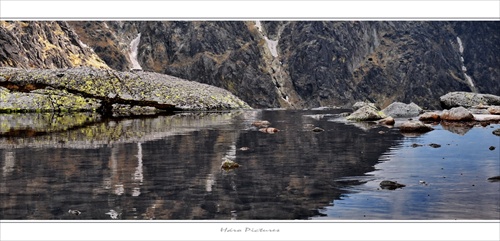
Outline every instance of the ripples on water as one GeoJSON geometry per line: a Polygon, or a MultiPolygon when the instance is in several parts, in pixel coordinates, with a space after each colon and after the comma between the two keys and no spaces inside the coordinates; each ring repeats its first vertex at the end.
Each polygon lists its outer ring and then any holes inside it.
{"type": "Polygon", "coordinates": [[[464,134],[456,134],[436,125],[436,130],[418,137],[403,137],[398,129],[367,125],[359,126],[339,122],[335,116],[344,110],[295,111],[291,110],[256,110],[252,111],[221,113],[189,113],[151,118],[102,120],[96,116],[74,116],[75,123],[68,123],[67,119],[38,114],[20,118],[3,114],[0,142],[1,179],[0,184],[0,219],[158,219],[162,220],[229,219],[257,220],[322,219],[499,219],[500,182],[487,182],[488,177],[500,175],[500,140],[490,132],[499,126],[475,127],[464,134]],[[261,133],[250,124],[257,119],[269,120],[281,132],[273,134],[261,133]],[[380,190],[378,183],[387,179],[406,184],[405,188],[394,190],[380,190]],[[220,166],[223,159],[231,159],[242,165],[238,168],[230,171],[221,170],[220,166]],[[312,126],[322,127],[325,132],[312,132],[312,126]],[[48,124],[37,124],[34,120],[46,120],[48,124]],[[439,148],[430,147],[431,143],[441,144],[439,148]],[[488,146],[495,146],[496,150],[489,150],[488,146]]]}

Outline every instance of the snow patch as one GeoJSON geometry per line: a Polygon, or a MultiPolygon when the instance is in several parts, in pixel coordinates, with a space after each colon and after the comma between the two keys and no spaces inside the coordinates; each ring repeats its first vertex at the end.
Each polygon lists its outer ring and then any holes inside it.
{"type": "Polygon", "coordinates": [[[270,51],[272,56],[274,57],[278,57],[277,48],[278,41],[268,39],[267,36],[264,38],[270,51]]]}
{"type": "Polygon", "coordinates": [[[459,51],[462,55],[464,50],[463,45],[461,39],[457,36],[457,41],[459,45],[459,51]]]}
{"type": "Polygon", "coordinates": [[[471,77],[466,73],[467,69],[465,66],[464,59],[463,55],[464,49],[461,39],[457,36],[457,40],[459,47],[459,51],[462,56],[461,55],[460,59],[462,63],[462,68],[461,66],[462,72],[463,72],[465,77],[468,82],[468,83],[472,88],[476,88],[475,87],[474,83],[471,77]]]}
{"type": "Polygon", "coordinates": [[[138,53],[138,46],[140,42],[141,33],[139,33],[136,38],[131,41],[130,46],[130,51],[129,55],[132,65],[132,69],[134,69],[141,70],[142,68],[139,63],[137,59],[138,53]]]}
{"type": "Polygon", "coordinates": [[[278,41],[279,40],[271,40],[266,36],[264,35],[261,22],[259,21],[261,20],[256,20],[255,23],[255,25],[258,30],[262,35],[267,44],[268,48],[270,51],[272,56],[274,57],[278,57],[277,47],[278,41]]]}
{"type": "Polygon", "coordinates": [[[471,87],[475,87],[473,81],[471,77],[469,76],[464,72],[465,77],[469,83],[469,84],[471,87]]]}
{"type": "Polygon", "coordinates": [[[262,32],[262,26],[260,20],[256,20],[255,23],[255,25],[259,32],[262,32]]]}

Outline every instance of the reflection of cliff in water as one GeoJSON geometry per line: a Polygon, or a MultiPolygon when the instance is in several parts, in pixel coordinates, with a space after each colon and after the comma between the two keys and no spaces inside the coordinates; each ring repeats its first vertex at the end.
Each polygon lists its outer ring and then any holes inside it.
{"type": "MultiPolygon", "coordinates": [[[[343,124],[305,117],[305,111],[248,111],[225,118],[224,114],[204,117],[183,116],[180,126],[173,123],[162,132],[158,138],[146,138],[92,145],[93,149],[73,148],[58,146],[42,148],[28,145],[14,149],[1,147],[0,154],[2,168],[0,219],[184,219],[304,219],[316,214],[318,208],[326,206],[341,195],[341,184],[335,180],[348,176],[358,176],[371,171],[379,156],[402,136],[396,131],[385,129],[386,134],[380,134],[377,128],[365,131],[343,124]],[[280,132],[273,134],[262,133],[250,127],[250,123],[257,118],[269,120],[280,132]],[[237,169],[227,172],[220,169],[222,158],[229,158],[241,164],[237,169]],[[304,128],[304,124],[313,124],[326,130],[316,133],[304,128]],[[71,209],[83,212],[77,216],[67,212],[71,209]],[[215,120],[206,125],[201,123],[208,119],[215,120]],[[174,130],[190,130],[174,134],[174,130]],[[250,148],[246,151],[238,149],[245,146],[250,148]],[[192,120],[187,125],[186,119],[192,120]]],[[[150,126],[141,126],[133,120],[123,120],[142,130],[156,130],[150,126]]],[[[164,121],[140,122],[150,124],[166,125],[164,121]]],[[[81,143],[92,141],[81,139],[74,141],[81,143]]],[[[154,133],[144,133],[144,136],[154,136],[154,133]]]]}

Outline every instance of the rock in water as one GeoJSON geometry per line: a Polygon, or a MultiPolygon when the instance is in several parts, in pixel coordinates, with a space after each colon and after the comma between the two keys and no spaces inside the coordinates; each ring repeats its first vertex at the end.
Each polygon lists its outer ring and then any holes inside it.
{"type": "Polygon", "coordinates": [[[319,127],[315,127],[311,130],[314,132],[322,132],[325,130],[319,127]]]}
{"type": "Polygon", "coordinates": [[[455,107],[459,107],[459,106],[468,108],[470,107],[482,105],[500,105],[500,96],[489,94],[483,94],[468,92],[451,92],[447,94],[440,97],[440,103],[443,108],[447,109],[455,107]]]}
{"type": "Polygon", "coordinates": [[[257,120],[259,121],[255,121],[251,124],[254,126],[260,128],[266,128],[270,126],[272,124],[268,121],[264,120],[257,120]]]}
{"type": "Polygon", "coordinates": [[[263,128],[259,129],[259,131],[264,133],[273,134],[277,132],[278,132],[280,131],[276,128],[270,127],[266,127],[268,128],[263,128]]]}
{"type": "Polygon", "coordinates": [[[400,130],[401,132],[410,133],[423,133],[428,132],[433,130],[433,128],[429,125],[425,124],[420,121],[409,121],[402,124],[401,123],[400,130]]]}
{"type": "Polygon", "coordinates": [[[435,121],[439,122],[441,119],[440,114],[436,112],[425,112],[419,116],[419,120],[422,121],[435,121]]]}
{"type": "Polygon", "coordinates": [[[465,108],[460,106],[461,107],[455,107],[449,110],[444,110],[442,114],[441,113],[441,118],[442,120],[451,121],[473,121],[474,117],[470,111],[465,108]]]}
{"type": "Polygon", "coordinates": [[[394,181],[385,180],[380,183],[380,187],[383,189],[396,190],[394,189],[405,187],[406,185],[398,183],[394,181]]]}
{"type": "Polygon", "coordinates": [[[500,176],[496,176],[488,178],[489,181],[494,182],[500,182],[500,176]]]}
{"type": "Polygon", "coordinates": [[[374,103],[369,102],[365,102],[359,101],[361,102],[357,102],[352,106],[352,110],[355,111],[365,106],[369,106],[373,108],[373,109],[377,109],[377,108],[374,103]]]}
{"type": "Polygon", "coordinates": [[[366,105],[357,110],[348,116],[347,117],[346,119],[352,121],[371,121],[378,120],[382,119],[386,117],[386,115],[377,109],[369,105],[366,105]]]}
{"type": "Polygon", "coordinates": [[[221,164],[221,168],[225,170],[231,170],[239,167],[241,166],[237,163],[231,160],[227,159],[225,159],[221,164]]]}
{"type": "Polygon", "coordinates": [[[492,106],[487,109],[490,114],[496,115],[500,115],[500,106],[492,106]]]}
{"type": "Polygon", "coordinates": [[[417,116],[423,112],[422,108],[417,105],[414,103],[407,104],[400,102],[394,102],[382,110],[383,113],[388,116],[397,117],[413,117],[417,116]]]}
{"type": "Polygon", "coordinates": [[[499,136],[500,136],[500,129],[497,129],[493,131],[492,134],[499,136]]]}
{"type": "Polygon", "coordinates": [[[395,124],[395,122],[394,117],[393,119],[391,116],[387,117],[377,122],[382,125],[387,125],[391,126],[395,124]]]}

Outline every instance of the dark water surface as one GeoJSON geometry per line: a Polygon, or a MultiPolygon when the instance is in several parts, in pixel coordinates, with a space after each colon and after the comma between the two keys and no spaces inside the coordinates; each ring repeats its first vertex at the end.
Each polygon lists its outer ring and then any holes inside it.
{"type": "Polygon", "coordinates": [[[75,116],[73,125],[66,119],[55,116],[0,116],[0,167],[0,219],[46,220],[59,219],[99,219],[220,220],[359,219],[500,219],[500,182],[489,182],[486,178],[500,175],[500,138],[491,133],[498,125],[481,126],[466,130],[447,130],[438,125],[434,131],[417,137],[404,137],[397,128],[378,126],[344,124],[335,116],[344,110],[254,110],[228,113],[189,113],[151,118],[103,120],[95,116],[75,116]],[[281,131],[274,134],[261,133],[250,124],[259,119],[268,120],[281,131]],[[402,189],[392,190],[380,189],[378,185],[383,180],[393,180],[408,185],[402,189]],[[242,166],[230,171],[221,170],[220,165],[224,159],[234,160],[242,166]],[[324,132],[312,132],[313,125],[323,128],[324,132]],[[44,120],[47,124],[37,124],[34,120],[44,120]],[[438,148],[430,147],[431,143],[441,144],[438,148]],[[68,210],[77,210],[82,213],[77,215],[68,210]]]}

